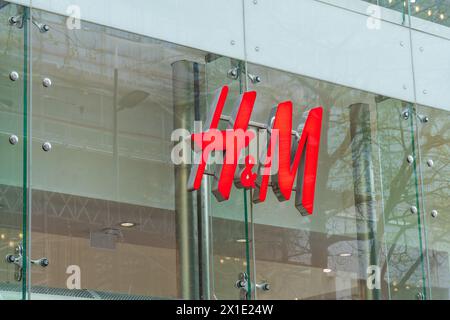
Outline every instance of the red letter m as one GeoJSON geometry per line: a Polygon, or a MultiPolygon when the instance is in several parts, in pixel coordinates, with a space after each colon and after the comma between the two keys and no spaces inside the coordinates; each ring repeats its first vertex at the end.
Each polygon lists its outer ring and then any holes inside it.
{"type": "Polygon", "coordinates": [[[272,184],[272,188],[279,201],[285,201],[290,199],[290,198],[295,177],[297,177],[295,205],[302,215],[312,214],[314,206],[314,198],[319,152],[322,118],[322,107],[317,107],[310,110],[302,130],[300,126],[301,136],[296,137],[293,144],[291,140],[292,136],[292,102],[288,101],[280,103],[276,109],[271,113],[276,115],[270,119],[272,126],[267,151],[267,156],[261,169],[262,173],[258,179],[254,199],[255,203],[265,201],[269,182],[269,176],[271,176],[272,184]],[[274,165],[278,161],[278,171],[274,165]],[[273,150],[276,154],[271,154],[273,150]]]}

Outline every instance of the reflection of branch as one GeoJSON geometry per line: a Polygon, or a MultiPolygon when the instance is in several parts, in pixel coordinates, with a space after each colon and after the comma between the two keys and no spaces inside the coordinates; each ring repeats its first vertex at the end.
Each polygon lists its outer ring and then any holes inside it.
{"type": "MultiPolygon", "coordinates": [[[[399,132],[400,130],[400,141],[403,147],[403,150],[407,151],[406,150],[408,149],[406,145],[405,146],[405,142],[403,130],[400,129],[399,132]]],[[[402,125],[400,117],[398,117],[398,128],[402,128],[402,125]]]]}
{"type": "Polygon", "coordinates": [[[399,285],[400,287],[405,285],[406,283],[414,273],[422,261],[422,253],[421,251],[419,256],[414,263],[408,270],[404,275],[399,283],[399,285]]]}
{"type": "MultiPolygon", "coordinates": [[[[403,245],[399,243],[399,239],[406,234],[407,231],[415,228],[421,228],[417,224],[412,223],[401,227],[396,232],[393,242],[388,251],[382,269],[382,279],[384,279],[388,268],[388,264],[393,264],[394,256],[398,256],[399,263],[394,265],[394,267],[405,267],[406,270],[399,270],[401,273],[400,286],[404,285],[416,272],[422,261],[424,253],[419,250],[419,255],[414,259],[408,249],[411,245],[405,240],[403,245]],[[401,253],[396,251],[400,245],[403,249],[401,253]],[[402,258],[408,258],[407,262],[402,258]]],[[[394,219],[395,207],[401,202],[408,203],[409,198],[415,196],[417,191],[413,190],[411,194],[407,191],[411,184],[411,179],[414,171],[408,169],[404,161],[389,185],[390,190],[388,199],[385,206],[385,215],[387,224],[394,219]]],[[[448,139],[444,138],[448,125],[447,123],[444,127],[439,130],[437,134],[433,135],[428,135],[426,140],[421,136],[420,144],[421,148],[421,154],[425,155],[432,149],[448,146],[448,139]]],[[[440,183],[436,179],[436,175],[442,175],[448,165],[447,163],[442,166],[435,169],[432,175],[427,178],[434,183],[430,184],[434,189],[420,195],[429,197],[436,196],[441,193],[445,193],[440,197],[446,197],[445,190],[448,190],[448,185],[444,180],[440,183]]],[[[411,150],[407,145],[406,141],[402,141],[403,150],[405,155],[411,150]]],[[[443,241],[447,236],[447,232],[444,232],[438,236],[441,236],[443,241]]],[[[399,129],[402,139],[404,139],[403,130],[399,129]]],[[[433,241],[439,241],[441,240],[434,236],[433,241]]],[[[438,153],[442,155],[442,148],[438,153]]]]}
{"type": "MultiPolygon", "coordinates": [[[[393,214],[394,208],[399,202],[403,193],[398,191],[405,190],[407,185],[410,180],[413,171],[408,168],[407,169],[407,165],[404,161],[393,179],[391,180],[389,197],[385,204],[385,209],[384,211],[386,220],[393,214]],[[393,189],[398,192],[392,192],[393,189]],[[407,171],[407,174],[404,172],[407,171]]],[[[379,222],[382,223],[382,221],[379,222]]]]}
{"type": "Polygon", "coordinates": [[[341,157],[341,155],[345,153],[346,150],[350,147],[351,143],[350,135],[350,131],[348,130],[346,135],[344,139],[340,145],[332,154],[328,156],[328,159],[334,159],[336,160],[341,157]]]}
{"type": "MultiPolygon", "coordinates": [[[[390,219],[385,219],[385,223],[386,221],[388,225],[390,223],[388,222],[398,221],[405,218],[408,210],[404,210],[406,211],[403,211],[401,216],[393,217],[388,218],[390,219]]],[[[411,225],[409,224],[404,224],[407,225],[411,225]]],[[[404,223],[404,220],[403,221],[404,223]]]]}
{"type": "Polygon", "coordinates": [[[390,261],[390,259],[395,250],[398,239],[409,229],[410,229],[409,226],[404,226],[406,227],[401,227],[397,234],[396,235],[393,240],[393,244],[390,248],[386,256],[385,262],[383,266],[381,274],[382,274],[383,276],[386,271],[387,267],[387,263],[391,262],[390,261]]]}
{"type": "MultiPolygon", "coordinates": [[[[348,234],[346,229],[340,230],[340,224],[335,222],[341,218],[335,214],[344,212],[355,206],[353,185],[363,177],[357,176],[348,177],[348,171],[361,155],[348,153],[352,146],[357,150],[360,141],[352,140],[348,125],[349,121],[347,109],[341,105],[354,99],[348,99],[352,89],[317,84],[314,80],[301,79],[296,81],[306,92],[310,91],[314,93],[313,103],[318,103],[329,107],[324,109],[323,122],[328,125],[323,126],[320,157],[320,173],[317,177],[316,190],[320,190],[320,202],[318,206],[322,212],[314,217],[309,226],[309,230],[320,230],[322,235],[311,232],[304,236],[305,241],[297,241],[293,239],[284,239],[282,245],[290,248],[282,254],[289,259],[307,259],[306,254],[311,253],[311,265],[318,266],[327,264],[330,247],[335,243],[343,241],[343,237],[349,236],[349,240],[368,239],[374,241],[375,236],[357,228],[352,234],[348,234]],[[333,108],[336,104],[341,107],[333,108]]],[[[377,161],[381,161],[379,169],[375,166],[376,179],[381,180],[381,188],[376,187],[377,201],[383,196],[383,211],[384,219],[379,219],[376,226],[377,235],[392,238],[393,243],[387,244],[382,270],[383,279],[391,263],[394,270],[401,274],[401,284],[406,283],[420,264],[421,254],[416,261],[415,241],[411,244],[409,232],[418,226],[406,212],[415,203],[417,194],[413,166],[418,164],[418,161],[411,165],[406,162],[406,156],[412,153],[412,143],[420,143],[422,155],[430,150],[448,145],[445,135],[449,123],[435,131],[435,135],[429,134],[415,142],[417,132],[412,129],[410,121],[405,122],[398,114],[406,106],[397,100],[390,100],[387,105],[377,104],[376,110],[378,115],[375,134],[382,139],[370,142],[373,148],[378,147],[381,155],[378,159],[375,152],[372,156],[377,161]],[[390,228],[395,220],[399,223],[391,232],[390,228]]],[[[440,182],[436,180],[437,171],[445,171],[448,165],[434,167],[432,173],[427,176],[433,181],[432,191],[427,193],[437,198],[438,194],[445,193],[445,179],[440,182]]],[[[442,237],[447,237],[446,233],[442,233],[442,237]]],[[[438,153],[442,155],[442,148],[438,153]]],[[[348,226],[345,221],[343,227],[348,226]]],[[[435,236],[434,241],[439,241],[435,236]]]]}

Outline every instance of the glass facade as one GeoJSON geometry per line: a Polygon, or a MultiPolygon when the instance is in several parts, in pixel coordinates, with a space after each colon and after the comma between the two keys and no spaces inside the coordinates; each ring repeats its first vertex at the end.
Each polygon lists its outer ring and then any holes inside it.
{"type": "MultiPolygon", "coordinates": [[[[0,1],[0,234],[0,254],[7,257],[0,265],[0,299],[345,299],[368,300],[410,299],[450,299],[450,221],[448,216],[450,205],[450,112],[440,105],[426,105],[413,100],[402,99],[297,72],[227,56],[129,32],[82,20],[80,28],[68,28],[67,17],[46,11],[0,1]],[[173,162],[171,156],[180,138],[173,135],[176,129],[195,131],[194,121],[206,122],[217,90],[226,85],[230,89],[219,126],[223,130],[233,116],[233,105],[243,92],[255,91],[257,96],[249,126],[257,132],[264,133],[272,108],[282,101],[291,100],[294,107],[293,126],[301,123],[312,108],[322,105],[323,115],[313,215],[301,216],[294,206],[294,197],[281,203],[270,189],[265,202],[254,203],[254,190],[233,187],[228,201],[219,202],[211,193],[214,187],[213,166],[209,164],[200,189],[190,192],[187,188],[191,165],[173,162]]],[[[394,1],[369,1],[446,28],[448,4],[441,1],[418,1],[414,3],[394,1]],[[431,18],[427,10],[444,15],[431,18]]],[[[412,63],[404,72],[417,82],[422,60],[410,52],[412,63]]],[[[358,70],[367,78],[372,76],[373,70],[358,70]]],[[[343,48],[355,39],[348,39],[346,43],[332,44],[343,48]]],[[[421,40],[409,34],[411,44],[421,40]]],[[[327,0],[334,5],[341,5],[344,1],[327,0]]],[[[406,29],[414,28],[414,21],[404,25],[406,29]]],[[[245,40],[249,46],[255,40],[249,36],[245,40]]],[[[349,3],[360,5],[365,1],[355,0],[349,3]]],[[[313,64],[317,61],[298,61],[305,64],[313,64]]]]}
{"type": "Polygon", "coordinates": [[[447,0],[433,0],[415,1],[393,0],[363,0],[365,1],[394,10],[401,12],[404,16],[412,16],[435,23],[447,26],[450,26],[449,14],[450,14],[449,6],[450,2],[447,0]]]}

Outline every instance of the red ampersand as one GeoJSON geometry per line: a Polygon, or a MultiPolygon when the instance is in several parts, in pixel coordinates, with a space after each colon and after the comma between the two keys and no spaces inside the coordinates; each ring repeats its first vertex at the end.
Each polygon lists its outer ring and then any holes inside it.
{"type": "Polygon", "coordinates": [[[242,186],[245,188],[255,188],[255,183],[257,176],[257,174],[252,172],[252,169],[255,164],[255,161],[253,157],[249,155],[245,159],[245,167],[241,174],[240,178],[242,186]]]}

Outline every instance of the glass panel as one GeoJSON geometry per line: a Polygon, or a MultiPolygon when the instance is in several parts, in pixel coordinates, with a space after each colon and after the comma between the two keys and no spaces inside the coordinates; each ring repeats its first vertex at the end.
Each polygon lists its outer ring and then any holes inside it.
{"type": "Polygon", "coordinates": [[[294,206],[294,193],[289,201],[279,202],[269,187],[266,201],[253,205],[255,264],[254,282],[259,285],[269,283],[270,291],[256,289],[256,299],[416,299],[418,294],[423,296],[424,265],[420,237],[421,226],[415,163],[407,164],[407,155],[414,155],[414,121],[412,117],[404,119],[403,111],[408,108],[408,103],[337,85],[256,65],[249,65],[248,70],[251,75],[260,77],[261,82],[250,82],[249,88],[258,91],[252,121],[267,123],[271,108],[282,101],[291,100],[293,104],[293,128],[303,121],[306,112],[317,106],[323,106],[323,119],[317,176],[314,213],[310,216],[301,216],[294,206]],[[411,212],[413,206],[419,209],[411,212]]]}
{"type": "Polygon", "coordinates": [[[0,1],[0,136],[0,260],[0,299],[24,299],[26,294],[24,276],[27,272],[19,268],[16,264],[26,264],[25,253],[14,250],[20,245],[24,245],[26,225],[24,218],[26,210],[25,200],[26,174],[24,177],[24,163],[26,152],[26,127],[24,115],[26,108],[26,85],[27,81],[26,56],[26,48],[27,42],[26,37],[27,23],[23,16],[26,12],[24,8],[19,6],[0,1]],[[15,17],[16,24],[9,22],[10,17],[15,17]],[[9,260],[5,258],[8,254],[9,260]]]}
{"type": "Polygon", "coordinates": [[[408,1],[410,0],[362,0],[364,1],[394,10],[401,12],[405,15],[409,14],[408,13],[408,1]]]}
{"type": "Polygon", "coordinates": [[[413,117],[417,120],[418,136],[418,151],[421,179],[419,180],[423,197],[421,205],[425,229],[423,233],[424,245],[426,252],[425,258],[428,281],[427,299],[450,299],[450,276],[448,236],[449,224],[446,213],[450,205],[449,163],[450,145],[449,114],[448,77],[449,69],[447,64],[449,52],[448,32],[450,8],[450,0],[421,0],[411,4],[411,15],[421,19],[413,20],[411,37],[414,61],[414,74],[417,99],[413,117]],[[431,47],[439,48],[430,52],[425,50],[431,47]],[[418,32],[424,30],[430,32],[418,32]]]}
{"type": "Polygon", "coordinates": [[[450,185],[449,181],[450,173],[450,112],[445,110],[419,105],[417,108],[417,117],[422,120],[418,122],[421,167],[424,199],[424,212],[426,221],[427,249],[429,263],[430,293],[430,299],[450,299],[450,263],[449,259],[450,253],[450,219],[448,213],[450,206],[450,185]]]}
{"type": "Polygon", "coordinates": [[[196,251],[199,245],[196,233],[202,226],[195,207],[196,195],[187,192],[186,185],[189,168],[184,166],[174,166],[171,161],[172,131],[181,127],[190,128],[195,118],[194,105],[205,105],[205,75],[204,66],[206,53],[92,24],[83,21],[80,29],[68,30],[64,17],[34,10],[33,15],[39,23],[50,25],[50,32],[40,32],[38,28],[33,29],[33,75],[32,154],[32,258],[49,258],[48,267],[32,266],[32,298],[39,298],[41,294],[72,298],[200,298],[199,288],[210,286],[198,276],[204,271],[201,262],[206,263],[208,257],[200,257],[196,251]]]}
{"type": "Polygon", "coordinates": [[[385,233],[388,263],[385,271],[390,280],[389,290],[392,299],[425,299],[427,295],[427,266],[424,251],[424,223],[419,194],[421,196],[418,174],[417,160],[418,156],[415,128],[416,121],[412,104],[382,97],[377,102],[377,118],[378,132],[377,139],[380,155],[380,165],[382,184],[382,199],[384,206],[385,233]]]}
{"type": "MultiPolygon", "coordinates": [[[[424,20],[446,26],[450,26],[450,21],[449,17],[450,11],[450,0],[362,0],[364,1],[381,6],[397,11],[401,12],[405,19],[410,11],[411,16],[424,20]]],[[[406,19],[403,21],[406,22],[406,19]]]]}
{"type": "MultiPolygon", "coordinates": [[[[236,283],[240,278],[240,274],[245,273],[248,277],[250,273],[248,231],[249,233],[248,215],[250,206],[249,197],[249,192],[242,189],[238,189],[233,186],[230,197],[228,201],[218,202],[209,190],[211,224],[212,250],[212,263],[211,267],[212,275],[212,299],[249,299],[251,290],[249,280],[245,289],[240,290],[236,287],[236,283]]],[[[245,83],[243,76],[243,62],[223,57],[219,57],[211,55],[206,66],[206,76],[209,94],[208,101],[213,101],[213,92],[226,84],[229,88],[228,98],[222,114],[224,117],[230,116],[234,105],[240,94],[244,91],[245,83]]],[[[225,129],[228,123],[224,118],[219,125],[219,129],[225,129]]],[[[213,172],[215,167],[211,164],[207,171],[213,172]]],[[[211,189],[212,178],[209,177],[209,188],[211,189]]]]}
{"type": "Polygon", "coordinates": [[[449,17],[450,13],[450,0],[422,0],[420,1],[410,1],[410,9],[411,15],[421,19],[429,21],[446,26],[450,26],[450,21],[449,17]]]}

